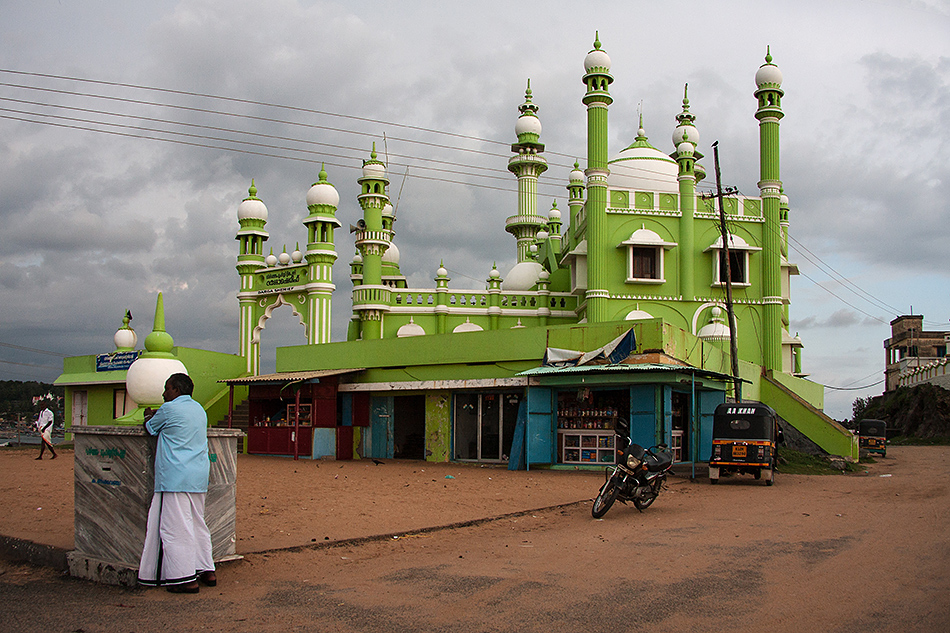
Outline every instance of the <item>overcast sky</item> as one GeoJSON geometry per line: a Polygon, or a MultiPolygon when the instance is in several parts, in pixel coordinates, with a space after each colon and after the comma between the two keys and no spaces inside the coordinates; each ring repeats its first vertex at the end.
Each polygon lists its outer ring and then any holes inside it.
{"type": "MultiPolygon", "coordinates": [[[[567,207],[565,185],[573,158],[586,159],[583,62],[597,32],[612,61],[611,155],[633,142],[640,107],[651,143],[668,153],[685,82],[705,150],[718,139],[724,182],[757,196],[758,142],[753,79],[768,46],[784,75],[781,176],[791,203],[792,260],[803,272],[792,283],[791,329],[804,341],[804,369],[820,384],[864,390],[826,392],[826,412],[839,419],[850,417],[854,397],[880,394],[888,321],[913,309],[931,330],[950,330],[949,214],[950,161],[938,152],[950,130],[950,3],[940,0],[657,2],[357,2],[206,0],[131,2],[121,1],[35,0],[5,3],[0,29],[0,343],[0,379],[53,381],[61,370],[61,356],[108,352],[125,310],[131,308],[141,342],[150,330],[157,291],[164,292],[168,329],[179,345],[237,353],[236,209],[253,178],[270,212],[268,249],[305,243],[305,195],[325,160],[330,180],[342,195],[337,216],[345,226],[359,218],[356,177],[373,141],[391,163],[392,195],[400,195],[396,240],[411,287],[429,287],[443,259],[456,288],[482,288],[494,261],[504,275],[515,259],[515,240],[504,231],[504,219],[517,212],[516,181],[504,168],[528,77],[541,119],[550,168],[541,181],[539,208],[567,207]]],[[[336,237],[334,340],[343,340],[349,312],[351,237],[344,229],[336,237]]],[[[289,310],[282,308],[264,331],[264,371],[272,369],[275,346],[306,341],[289,310]]]]}

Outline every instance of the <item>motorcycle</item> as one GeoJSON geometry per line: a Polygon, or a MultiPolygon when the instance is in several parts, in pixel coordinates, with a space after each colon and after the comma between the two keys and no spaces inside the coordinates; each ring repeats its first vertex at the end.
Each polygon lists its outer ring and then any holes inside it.
{"type": "Polygon", "coordinates": [[[630,442],[624,451],[618,464],[605,469],[606,480],[594,501],[592,508],[592,517],[601,519],[617,500],[625,504],[629,501],[641,512],[652,504],[660,492],[667,475],[672,469],[673,455],[666,445],[660,445],[647,449],[630,442]]]}

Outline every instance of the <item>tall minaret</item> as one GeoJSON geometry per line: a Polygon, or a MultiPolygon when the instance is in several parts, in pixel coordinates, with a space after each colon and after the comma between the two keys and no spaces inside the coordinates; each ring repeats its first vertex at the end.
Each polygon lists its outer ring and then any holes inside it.
{"type": "Polygon", "coordinates": [[[695,192],[696,182],[695,164],[703,155],[696,151],[700,138],[698,131],[695,126],[695,115],[689,112],[688,85],[684,87],[683,110],[676,118],[678,124],[673,133],[672,139],[675,149],[672,157],[678,162],[678,179],[681,216],[679,242],[680,252],[684,254],[679,263],[679,277],[680,293],[684,300],[691,301],[695,298],[694,285],[695,276],[694,267],[694,215],[696,207],[696,196],[695,192]]]}
{"type": "Polygon", "coordinates": [[[309,214],[303,221],[308,230],[308,243],[305,257],[309,267],[309,281],[306,286],[309,306],[309,320],[307,334],[309,344],[328,343],[331,338],[331,315],[332,293],[335,288],[332,277],[332,267],[337,258],[334,241],[334,229],[342,226],[335,216],[340,198],[338,192],[327,180],[327,172],[322,164],[318,177],[318,181],[312,185],[306,197],[309,214]]]}
{"type": "Polygon", "coordinates": [[[507,218],[506,231],[517,237],[518,263],[525,262],[531,259],[529,251],[537,233],[545,223],[545,219],[537,214],[537,188],[539,176],[548,169],[546,160],[542,155],[545,146],[539,142],[542,127],[537,114],[538,106],[532,102],[532,94],[529,78],[525,95],[525,101],[519,108],[521,114],[515,126],[518,142],[511,145],[511,149],[516,155],[509,159],[508,170],[518,177],[519,206],[518,215],[507,218]]]}
{"type": "Polygon", "coordinates": [[[265,257],[263,253],[263,242],[269,238],[265,229],[268,213],[266,206],[256,195],[258,191],[252,179],[248,197],[242,201],[237,210],[237,215],[240,228],[236,236],[240,244],[236,267],[240,277],[241,285],[238,297],[240,308],[240,335],[239,354],[246,359],[248,372],[252,375],[258,375],[260,367],[260,342],[254,340],[255,316],[255,303],[256,295],[253,291],[253,274],[265,266],[265,257]]]}
{"type": "Polygon", "coordinates": [[[780,176],[779,128],[782,116],[781,99],[784,93],[781,88],[782,74],[778,67],[772,63],[772,58],[767,48],[766,63],[760,67],[755,76],[757,89],[754,93],[759,103],[755,114],[760,126],[760,179],[758,183],[762,202],[765,224],[763,228],[762,274],[763,308],[763,351],[762,364],[767,370],[782,371],[782,322],[783,306],[781,284],[781,253],[782,231],[780,224],[781,184],[780,176]]]}
{"type": "Polygon", "coordinates": [[[608,254],[611,250],[607,242],[607,178],[609,174],[608,164],[608,106],[613,102],[607,88],[613,79],[609,72],[611,59],[600,47],[599,34],[595,34],[594,48],[586,57],[584,63],[586,73],[583,78],[587,90],[582,102],[587,106],[588,130],[587,200],[586,204],[588,255],[588,276],[586,318],[591,323],[608,321],[608,254]]]}
{"type": "Polygon", "coordinates": [[[364,340],[382,338],[382,315],[389,310],[390,289],[382,284],[382,258],[389,245],[391,234],[384,227],[382,216],[383,208],[389,203],[387,188],[389,184],[384,163],[378,160],[374,142],[370,159],[363,162],[362,177],[357,180],[362,188],[358,200],[363,212],[363,224],[356,232],[356,246],[362,258],[362,283],[353,290],[353,309],[360,314],[360,338],[364,340]]]}

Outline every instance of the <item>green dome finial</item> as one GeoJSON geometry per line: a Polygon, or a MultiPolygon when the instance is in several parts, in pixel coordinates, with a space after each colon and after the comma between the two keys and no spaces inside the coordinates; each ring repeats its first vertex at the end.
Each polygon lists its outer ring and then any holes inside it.
{"type": "Polygon", "coordinates": [[[530,85],[530,78],[528,78],[527,81],[527,86],[525,96],[526,94],[526,100],[530,102],[532,93],[530,85]]]}
{"type": "Polygon", "coordinates": [[[165,320],[163,300],[163,295],[160,291],[158,295],[152,332],[146,337],[145,342],[146,354],[150,357],[171,357],[171,353],[174,346],[173,338],[165,331],[165,320]]]}
{"type": "Polygon", "coordinates": [[[684,109],[688,109],[689,100],[688,97],[688,82],[684,84],[684,92],[683,103],[684,109]]]}
{"type": "Polygon", "coordinates": [[[251,199],[256,199],[256,195],[258,191],[254,183],[254,179],[252,177],[252,181],[250,186],[248,190],[250,200],[251,199]]]}
{"type": "Polygon", "coordinates": [[[767,54],[765,58],[766,63],[771,64],[773,59],[770,53],[770,47],[771,46],[767,45],[767,54]]]}
{"type": "Polygon", "coordinates": [[[371,159],[375,160],[377,159],[377,155],[375,142],[373,142],[372,147],[371,155],[371,159]]]}
{"type": "Polygon", "coordinates": [[[321,169],[318,175],[318,183],[326,183],[328,174],[325,170],[325,163],[321,163],[321,169]]]}
{"type": "Polygon", "coordinates": [[[579,161],[577,160],[575,160],[574,166],[574,170],[579,170],[579,161]]]}
{"type": "Polygon", "coordinates": [[[596,50],[600,50],[601,46],[601,42],[599,40],[599,31],[595,31],[595,35],[594,48],[596,50]]]}

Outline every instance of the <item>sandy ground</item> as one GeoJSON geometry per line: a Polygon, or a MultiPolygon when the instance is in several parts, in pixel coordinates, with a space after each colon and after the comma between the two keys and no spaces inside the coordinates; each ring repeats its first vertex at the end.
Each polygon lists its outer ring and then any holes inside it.
{"type": "MultiPolygon", "coordinates": [[[[503,467],[387,460],[378,465],[369,460],[345,462],[239,455],[237,498],[237,550],[238,554],[324,542],[411,531],[585,500],[595,495],[604,476],[600,473],[533,470],[512,472],[503,467]]],[[[35,461],[39,449],[0,449],[0,534],[66,549],[73,549],[73,450],[61,450],[57,460],[50,460],[48,451],[42,461],[35,461]]]]}
{"type": "MultiPolygon", "coordinates": [[[[600,520],[590,518],[590,504],[603,475],[577,472],[510,472],[500,469],[412,462],[362,463],[310,462],[251,457],[238,460],[238,549],[247,557],[219,568],[219,586],[194,596],[172,596],[162,591],[109,587],[65,578],[51,570],[0,562],[0,594],[8,597],[3,615],[10,631],[151,631],[155,630],[286,631],[613,631],[644,627],[671,632],[705,630],[946,632],[950,624],[950,447],[891,447],[887,458],[848,476],[798,476],[779,473],[773,488],[741,476],[710,487],[706,479],[673,478],[657,502],[643,514],[621,504],[600,520]],[[451,529],[423,532],[420,528],[566,503],[561,506],[451,529]],[[342,539],[402,531],[404,535],[354,543],[342,539]],[[290,550],[264,551],[288,545],[304,545],[290,550]]],[[[34,454],[0,450],[0,534],[66,546],[71,530],[71,491],[68,452],[55,462],[29,462],[34,454]]]]}

